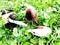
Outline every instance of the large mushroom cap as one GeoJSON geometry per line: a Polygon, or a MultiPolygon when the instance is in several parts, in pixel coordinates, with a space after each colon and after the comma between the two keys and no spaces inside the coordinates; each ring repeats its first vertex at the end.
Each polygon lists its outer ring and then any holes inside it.
{"type": "Polygon", "coordinates": [[[49,27],[43,26],[41,27],[40,25],[40,28],[33,29],[29,29],[28,32],[30,32],[34,35],[42,37],[46,37],[52,33],[52,31],[49,27]]]}

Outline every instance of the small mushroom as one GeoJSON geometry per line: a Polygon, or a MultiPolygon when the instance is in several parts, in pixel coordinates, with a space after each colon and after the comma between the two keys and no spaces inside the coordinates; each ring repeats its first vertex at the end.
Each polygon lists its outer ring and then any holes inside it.
{"type": "Polygon", "coordinates": [[[42,37],[46,37],[52,33],[52,31],[49,27],[43,26],[39,26],[35,29],[29,29],[28,32],[30,32],[34,35],[42,37]]]}
{"type": "Polygon", "coordinates": [[[37,23],[38,23],[38,18],[37,13],[33,6],[29,6],[28,4],[28,7],[26,9],[26,17],[25,15],[26,20],[31,21],[37,23]]]}

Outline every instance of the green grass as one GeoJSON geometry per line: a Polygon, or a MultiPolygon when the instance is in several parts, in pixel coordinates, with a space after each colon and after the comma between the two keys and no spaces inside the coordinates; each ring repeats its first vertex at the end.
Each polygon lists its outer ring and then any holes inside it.
{"type": "Polygon", "coordinates": [[[5,9],[9,9],[10,11],[10,9],[14,11],[16,14],[16,19],[20,21],[22,21],[28,24],[30,26],[26,27],[18,27],[17,25],[16,29],[17,27],[16,31],[15,29],[16,33],[14,33],[15,32],[10,30],[5,28],[4,26],[4,22],[0,17],[0,45],[45,45],[43,44],[50,45],[48,44],[53,45],[60,45],[60,32],[56,32],[58,33],[55,32],[60,30],[60,0],[27,0],[29,1],[21,0],[0,0],[0,10],[3,10],[5,7],[5,9]],[[22,13],[21,10],[23,11],[27,8],[24,6],[24,7],[22,6],[26,3],[31,5],[37,10],[38,16],[38,21],[39,19],[38,25],[43,25],[46,26],[50,27],[52,29],[52,33],[48,38],[47,36],[47,40],[45,37],[38,37],[34,36],[26,31],[26,30],[34,28],[36,26],[38,26],[35,24],[33,24],[33,25],[28,22],[24,20],[25,13],[22,13]],[[18,34],[18,36],[14,36],[13,33],[16,34],[14,35],[18,34]]]}

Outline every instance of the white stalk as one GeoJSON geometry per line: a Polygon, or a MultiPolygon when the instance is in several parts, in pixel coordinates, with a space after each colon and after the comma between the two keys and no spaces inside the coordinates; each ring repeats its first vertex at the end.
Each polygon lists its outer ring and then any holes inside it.
{"type": "Polygon", "coordinates": [[[13,20],[9,18],[9,20],[8,18],[9,22],[14,23],[20,26],[23,26],[24,27],[28,25],[26,24],[21,21],[19,21],[13,20]]]}

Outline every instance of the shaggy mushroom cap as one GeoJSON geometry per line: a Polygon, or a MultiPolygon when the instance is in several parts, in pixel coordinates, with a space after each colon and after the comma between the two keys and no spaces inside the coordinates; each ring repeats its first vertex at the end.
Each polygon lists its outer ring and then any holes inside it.
{"type": "Polygon", "coordinates": [[[31,21],[33,21],[37,23],[38,22],[37,13],[35,9],[33,8],[35,7],[30,6],[26,8],[26,17],[25,15],[26,20],[31,21]]]}

